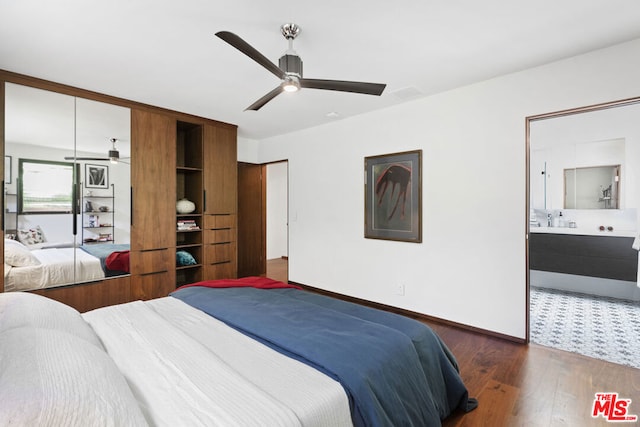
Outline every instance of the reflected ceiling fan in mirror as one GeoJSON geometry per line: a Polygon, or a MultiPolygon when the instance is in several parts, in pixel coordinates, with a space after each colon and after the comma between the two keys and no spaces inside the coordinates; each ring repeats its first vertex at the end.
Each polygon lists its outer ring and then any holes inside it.
{"type": "Polygon", "coordinates": [[[116,164],[120,162],[128,164],[129,163],[120,158],[120,154],[115,145],[118,140],[117,138],[111,138],[109,139],[112,144],[112,148],[108,152],[107,157],[86,157],[82,156],[78,157],[70,156],[65,157],[65,160],[86,161],[109,161],[114,164],[116,164]]]}
{"type": "Polygon", "coordinates": [[[300,32],[300,27],[295,24],[289,23],[281,26],[282,35],[289,41],[289,48],[279,60],[279,65],[276,65],[237,35],[227,31],[216,32],[217,36],[246,55],[265,68],[281,80],[281,84],[245,109],[257,111],[283,91],[294,92],[302,88],[329,90],[373,95],[380,96],[384,90],[387,84],[334,80],[313,79],[303,78],[302,65],[302,60],[293,49],[293,41],[300,32]]]}

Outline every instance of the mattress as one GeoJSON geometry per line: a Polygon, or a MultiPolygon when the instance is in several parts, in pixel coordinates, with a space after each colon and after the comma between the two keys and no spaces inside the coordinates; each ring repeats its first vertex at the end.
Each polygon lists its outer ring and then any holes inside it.
{"type": "Polygon", "coordinates": [[[127,380],[148,422],[157,426],[202,425],[244,426],[251,425],[288,426],[352,426],[347,395],[338,382],[304,364],[285,356],[238,332],[219,321],[172,297],[167,297],[145,302],[138,302],[102,308],[83,314],[83,318],[92,326],[107,351],[127,380]]]}

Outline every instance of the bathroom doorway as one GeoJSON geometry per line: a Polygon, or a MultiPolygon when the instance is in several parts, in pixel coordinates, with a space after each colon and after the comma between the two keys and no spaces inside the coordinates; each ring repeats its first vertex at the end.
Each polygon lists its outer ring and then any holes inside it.
{"type": "Polygon", "coordinates": [[[527,118],[527,280],[528,334],[530,342],[640,368],[636,355],[640,353],[640,290],[638,286],[638,252],[631,247],[638,234],[638,212],[640,193],[640,99],[633,99],[551,113],[527,118]],[[597,178],[580,178],[587,169],[608,172],[597,178]],[[610,200],[614,189],[616,194],[615,204],[610,200]]]}

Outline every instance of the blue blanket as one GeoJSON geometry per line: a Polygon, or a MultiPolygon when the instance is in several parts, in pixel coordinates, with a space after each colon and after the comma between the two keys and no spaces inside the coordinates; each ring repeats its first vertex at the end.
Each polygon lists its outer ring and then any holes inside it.
{"type": "Polygon", "coordinates": [[[218,289],[193,287],[178,290],[171,295],[221,320],[244,333],[287,355],[314,367],[340,382],[346,391],[349,398],[354,426],[441,426],[441,420],[458,408],[471,410],[475,401],[468,398],[467,391],[459,377],[455,360],[437,336],[424,324],[401,316],[294,289],[263,290],[251,288],[230,288],[218,289]]]}

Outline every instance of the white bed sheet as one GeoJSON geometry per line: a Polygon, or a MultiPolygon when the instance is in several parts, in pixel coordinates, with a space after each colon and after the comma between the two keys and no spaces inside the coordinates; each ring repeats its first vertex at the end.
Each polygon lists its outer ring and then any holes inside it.
{"type": "Polygon", "coordinates": [[[249,425],[329,427],[352,426],[347,396],[339,383],[312,368],[287,357],[236,331],[217,320],[171,297],[144,302],[138,302],[102,308],[83,314],[99,336],[107,351],[125,376],[149,423],[153,425],[202,425],[245,426],[249,425]]]}
{"type": "Polygon", "coordinates": [[[5,271],[5,291],[16,291],[48,288],[54,286],[79,282],[104,279],[105,275],[99,259],[77,248],[51,248],[49,249],[37,249],[30,252],[40,261],[39,265],[23,267],[13,267],[5,271]]]}

